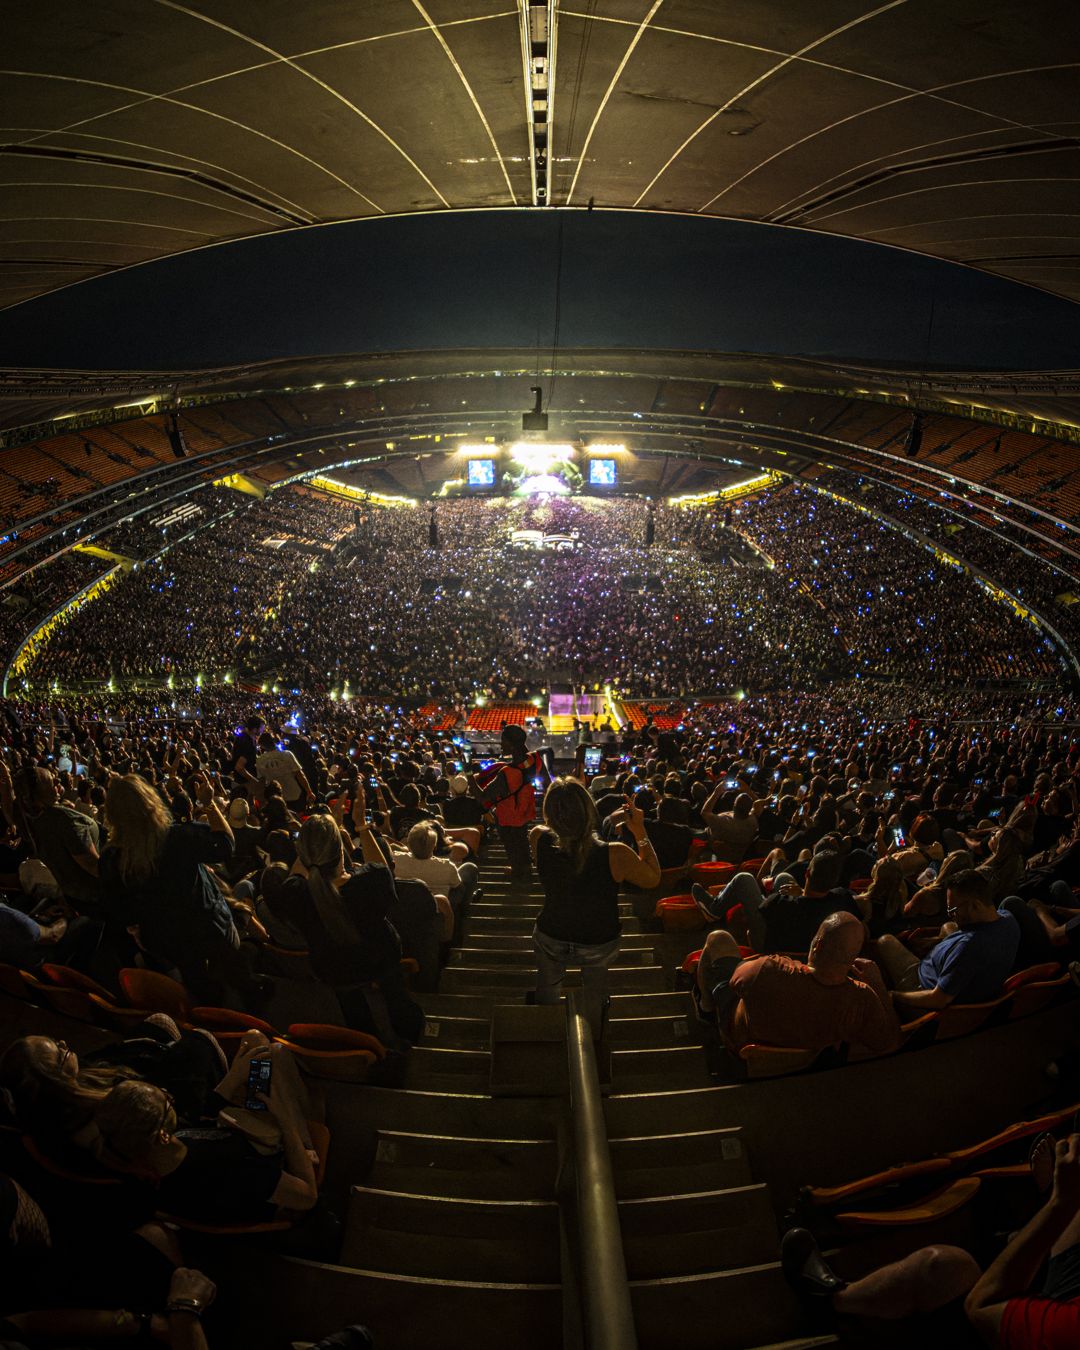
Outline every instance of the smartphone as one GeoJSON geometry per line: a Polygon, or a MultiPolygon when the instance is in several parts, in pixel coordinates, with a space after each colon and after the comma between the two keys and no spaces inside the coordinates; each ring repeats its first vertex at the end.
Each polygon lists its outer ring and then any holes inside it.
{"type": "Polygon", "coordinates": [[[906,846],[906,837],[902,828],[897,826],[893,828],[892,832],[895,845],[901,848],[906,846]]]}
{"type": "Polygon", "coordinates": [[[463,761],[452,761],[455,772],[460,774],[463,770],[463,761]]]}
{"type": "Polygon", "coordinates": [[[244,1105],[248,1110],[267,1110],[266,1104],[258,1099],[256,1094],[260,1093],[268,1095],[270,1090],[272,1063],[268,1056],[252,1059],[250,1063],[247,1084],[247,1095],[244,1105]]]}
{"type": "Polygon", "coordinates": [[[584,768],[587,773],[593,774],[597,774],[600,768],[602,756],[602,751],[601,747],[586,746],[584,754],[584,768]]]}
{"type": "Polygon", "coordinates": [[[724,787],[729,790],[739,787],[738,780],[729,778],[724,780],[724,787]]]}
{"type": "Polygon", "coordinates": [[[368,787],[372,792],[377,791],[378,787],[378,781],[376,777],[370,777],[368,780],[368,787]]]}

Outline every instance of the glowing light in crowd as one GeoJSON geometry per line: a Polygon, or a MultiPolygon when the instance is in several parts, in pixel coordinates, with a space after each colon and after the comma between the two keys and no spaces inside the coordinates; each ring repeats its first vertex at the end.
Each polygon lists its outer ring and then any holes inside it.
{"type": "Polygon", "coordinates": [[[535,474],[525,478],[518,487],[517,493],[523,495],[566,495],[570,494],[570,488],[562,479],[550,474],[535,474]]]}

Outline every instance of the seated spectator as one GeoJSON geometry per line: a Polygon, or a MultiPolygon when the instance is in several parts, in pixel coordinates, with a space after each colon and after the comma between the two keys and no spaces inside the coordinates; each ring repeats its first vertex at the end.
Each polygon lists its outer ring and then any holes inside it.
{"type": "Polygon", "coordinates": [[[691,807],[689,802],[683,795],[682,781],[678,773],[669,773],[664,779],[662,796],[658,810],[658,817],[668,823],[689,826],[691,817],[691,807]]]}
{"type": "Polygon", "coordinates": [[[839,854],[819,853],[812,857],[803,887],[787,872],[774,877],[771,893],[766,897],[751,873],[739,873],[713,898],[703,886],[694,884],[693,895],[699,903],[719,917],[725,916],[732,905],[741,904],[744,922],[752,945],[757,952],[806,952],[823,921],[834,912],[845,911],[858,918],[858,909],[849,890],[837,885],[840,869],[839,854]]]}
{"type": "Polygon", "coordinates": [[[939,865],[944,860],[944,850],[940,840],[939,827],[933,817],[927,814],[917,816],[912,825],[907,846],[899,846],[890,838],[886,853],[900,868],[906,881],[912,881],[933,864],[939,865]]]}
{"type": "Polygon", "coordinates": [[[79,1056],[66,1042],[38,1034],[13,1041],[0,1060],[0,1084],[10,1093],[20,1126],[61,1158],[70,1145],[91,1148],[97,1135],[97,1112],[111,1089],[124,1080],[143,1078],[170,1092],[183,1119],[192,1124],[202,1119],[213,1099],[213,1094],[228,1067],[220,1046],[209,1033],[179,1030],[170,1018],[158,1014],[148,1019],[138,1035],[79,1056]]]}
{"type": "Polygon", "coordinates": [[[0,901],[0,961],[32,972],[45,962],[74,966],[90,974],[101,935],[101,923],[84,916],[66,917],[63,907],[46,902],[29,914],[0,901]]]}
{"type": "Polygon", "coordinates": [[[958,850],[946,856],[934,881],[918,889],[904,905],[905,917],[916,918],[929,925],[941,924],[946,921],[947,888],[949,880],[960,871],[972,870],[974,864],[970,852],[966,850],[958,850]]]}
{"type": "Polygon", "coordinates": [[[465,829],[474,829],[480,831],[482,836],[485,820],[484,811],[479,801],[470,793],[468,778],[464,773],[453,774],[449,781],[449,795],[442,804],[443,821],[450,830],[465,829]]]}
{"type": "Polygon", "coordinates": [[[902,912],[909,895],[909,889],[900,866],[890,857],[879,858],[872,868],[870,885],[860,898],[860,906],[863,917],[869,922],[873,935],[885,931],[894,923],[902,912]]]}
{"type": "Polygon", "coordinates": [[[277,909],[303,933],[314,973],[335,991],[346,1025],[376,1036],[392,1049],[417,1041],[424,1027],[424,1014],[405,989],[400,967],[402,952],[400,937],[392,921],[395,902],[394,882],[374,833],[364,822],[364,801],[362,793],[353,805],[363,863],[356,867],[346,864],[341,829],[331,816],[316,813],[303,823],[298,840],[297,873],[284,888],[277,909]]]}
{"type": "Polygon", "coordinates": [[[467,861],[456,866],[450,859],[433,856],[439,838],[432,823],[420,822],[412,827],[407,837],[408,852],[393,854],[394,876],[423,881],[434,895],[447,897],[451,908],[451,929],[453,914],[468,903],[476,889],[478,870],[476,864],[467,861]]]}
{"type": "Polygon", "coordinates": [[[106,796],[110,836],[101,860],[101,875],[109,889],[109,910],[125,927],[136,929],[142,949],[178,967],[184,983],[197,1000],[216,1005],[229,996],[223,989],[233,989],[245,1000],[260,1002],[270,990],[267,982],[252,975],[228,903],[205,864],[229,862],[233,849],[232,832],[215,801],[209,782],[203,776],[197,788],[206,823],[174,824],[159,795],[135,774],[112,780],[106,796]]]}
{"type": "MultiPolygon", "coordinates": [[[[837,1315],[893,1322],[920,1319],[911,1329],[923,1345],[930,1325],[923,1319],[963,1298],[966,1319],[985,1345],[1006,1350],[1073,1350],[1080,1340],[1080,1135],[1056,1142],[1052,1186],[1046,1203],[1008,1243],[983,1274],[973,1257],[962,1248],[949,1246],[926,1247],[849,1283],[838,1277],[823,1257],[811,1232],[794,1228],[784,1235],[781,1259],[785,1277],[801,1297],[827,1303],[837,1315]]],[[[955,1329],[941,1326],[948,1344],[957,1344],[955,1329]]]]}
{"type": "Polygon", "coordinates": [[[259,738],[259,751],[255,764],[255,774],[262,786],[274,781],[280,784],[285,802],[291,811],[298,811],[314,802],[314,793],[296,756],[277,742],[272,734],[265,732],[259,738]]]}
{"type": "Polygon", "coordinates": [[[1025,862],[1020,837],[1014,829],[1002,828],[991,835],[988,841],[989,857],[977,867],[977,871],[986,878],[989,885],[989,899],[996,904],[1007,896],[1014,894],[1023,878],[1025,870],[1025,862]]]}
{"type": "Polygon", "coordinates": [[[899,1040],[899,1023],[875,963],[857,956],[864,942],[864,926],[850,914],[834,913],[823,921],[815,935],[805,964],[782,955],[757,956],[744,961],[732,936],[722,929],[709,934],[697,971],[697,991],[701,1008],[706,1015],[715,1013],[726,1036],[736,1048],[752,1043],[796,1047],[816,1052],[845,1042],[880,1054],[895,1048],[899,1040]]]}
{"type": "Polygon", "coordinates": [[[714,810],[725,791],[724,780],[720,780],[701,808],[702,818],[707,829],[713,852],[718,860],[739,864],[747,855],[748,849],[758,834],[758,822],[752,811],[754,801],[749,793],[739,793],[730,811],[718,813],[714,810]]]}
{"type": "Polygon", "coordinates": [[[90,816],[62,802],[57,779],[51,771],[27,762],[18,772],[15,787],[34,855],[44,863],[54,878],[67,905],[77,913],[96,914],[100,909],[102,893],[99,877],[99,827],[90,816]]]}
{"type": "Polygon", "coordinates": [[[165,1212],[210,1223],[264,1222],[287,1212],[308,1211],[318,1202],[311,1140],[307,1125],[307,1096],[287,1048],[263,1042],[262,1046],[238,1055],[219,1089],[222,1098],[236,1107],[222,1112],[220,1123],[211,1128],[183,1127],[168,1093],[151,1084],[132,1080],[119,1083],[108,1093],[96,1116],[101,1140],[95,1151],[102,1164],[117,1171],[148,1175],[155,1180],[156,1204],[165,1212]],[[241,1104],[246,1098],[250,1060],[269,1055],[272,1067],[269,1094],[258,1094],[266,1114],[248,1112],[241,1104]]]}
{"type": "Polygon", "coordinates": [[[616,770],[618,766],[618,760],[606,759],[603,763],[601,772],[593,777],[589,783],[589,790],[594,797],[598,798],[611,791],[615,788],[617,781],[616,770]]]}
{"type": "Polygon", "coordinates": [[[1020,941],[1020,928],[1015,918],[1005,909],[998,910],[990,898],[990,888],[984,876],[978,870],[955,873],[947,887],[947,912],[951,921],[943,925],[938,941],[921,960],[888,933],[877,940],[875,955],[891,982],[894,1002],[900,1007],[913,1009],[915,1014],[945,1008],[951,1003],[981,1003],[1000,996],[1003,983],[1013,969],[1020,941]]]}

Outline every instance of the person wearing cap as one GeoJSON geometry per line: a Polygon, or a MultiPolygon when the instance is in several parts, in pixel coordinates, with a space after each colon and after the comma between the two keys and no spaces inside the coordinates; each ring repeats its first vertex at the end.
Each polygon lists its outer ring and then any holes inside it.
{"type": "Polygon", "coordinates": [[[227,819],[233,833],[234,843],[234,854],[228,870],[231,881],[248,875],[263,864],[257,852],[262,840],[262,830],[251,823],[251,815],[248,801],[242,797],[237,797],[228,806],[227,819]]]}
{"type": "Polygon", "coordinates": [[[475,831],[479,839],[482,839],[485,825],[485,815],[482,805],[469,793],[469,778],[463,773],[456,773],[448,781],[449,795],[442,801],[442,814],[445,825],[453,837],[458,837],[460,831],[475,831]]]}
{"type": "Polygon", "coordinates": [[[511,724],[503,727],[500,742],[501,761],[471,777],[470,785],[484,807],[493,811],[501,840],[508,856],[512,881],[527,882],[533,877],[529,840],[529,827],[535,822],[535,785],[545,788],[551,780],[542,756],[527,749],[523,726],[511,724]]]}

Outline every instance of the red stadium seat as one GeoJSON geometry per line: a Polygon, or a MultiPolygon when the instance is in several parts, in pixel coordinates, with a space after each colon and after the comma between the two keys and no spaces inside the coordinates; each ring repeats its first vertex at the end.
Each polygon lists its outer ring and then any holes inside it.
{"type": "Polygon", "coordinates": [[[176,981],[160,973],[136,968],[123,968],[118,977],[121,990],[131,1006],[151,1012],[163,1012],[170,1016],[178,1023],[189,1021],[192,1008],[191,999],[184,987],[176,981]]]}

